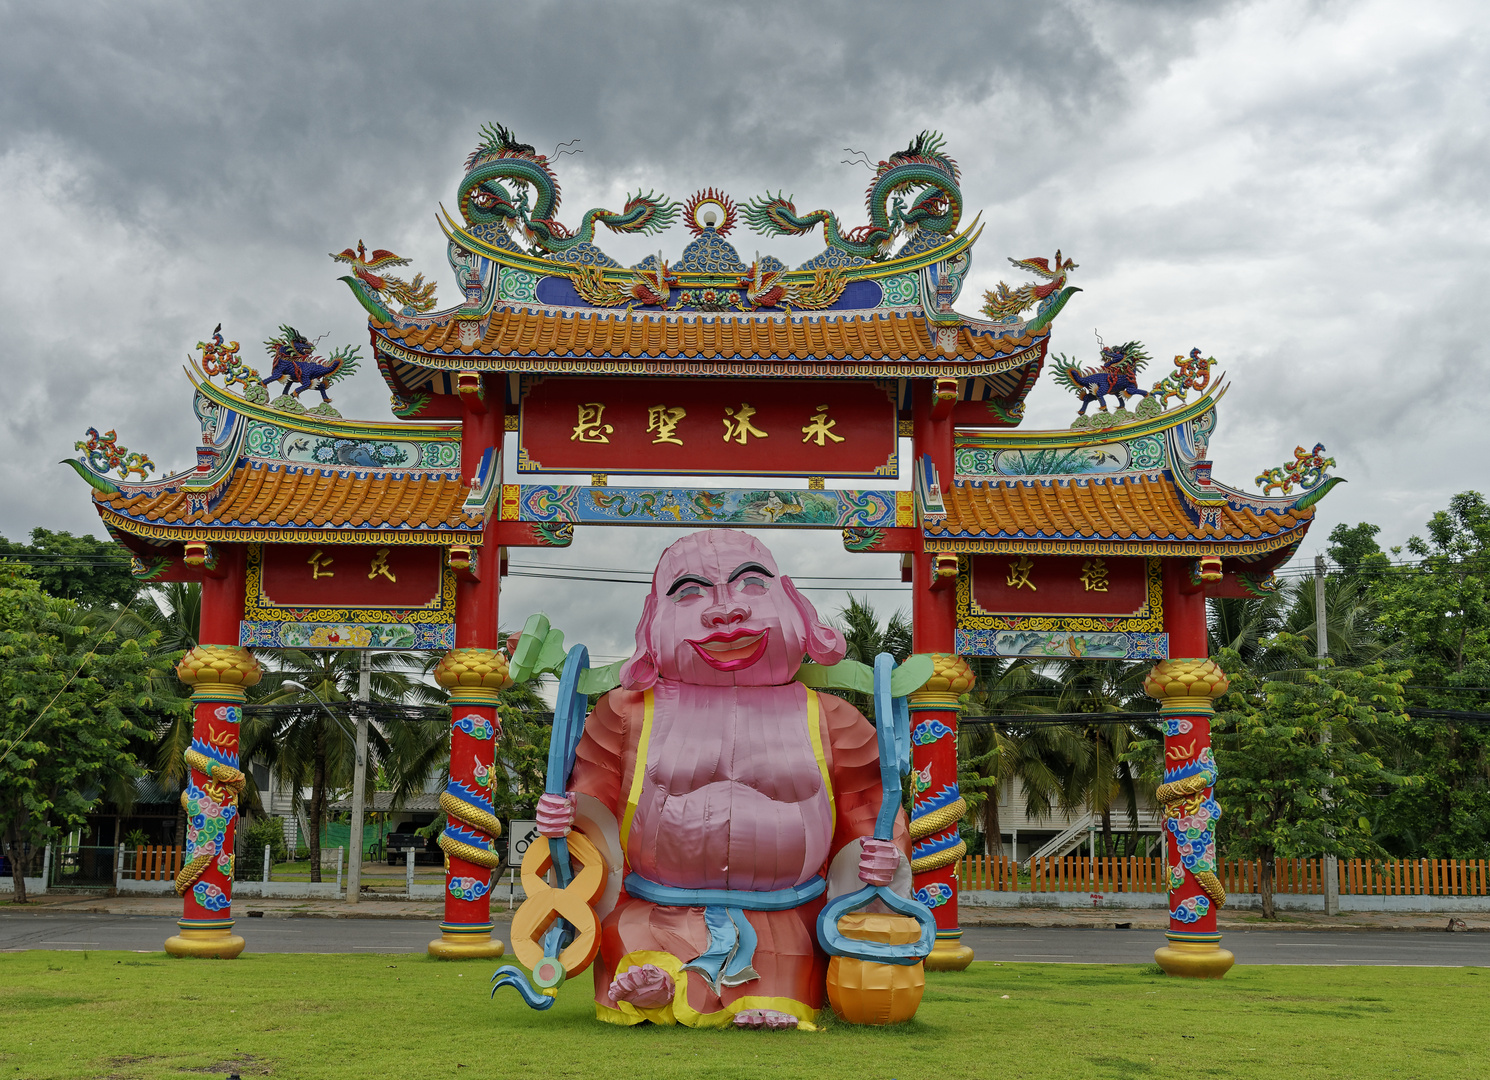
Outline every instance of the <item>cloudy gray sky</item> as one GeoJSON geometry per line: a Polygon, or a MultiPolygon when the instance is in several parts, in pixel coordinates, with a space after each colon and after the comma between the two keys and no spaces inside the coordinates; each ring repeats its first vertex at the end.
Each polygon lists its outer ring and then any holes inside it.
{"type": "MultiPolygon", "coordinates": [[[[1233,383],[1212,448],[1218,477],[1239,487],[1302,444],[1325,443],[1349,482],[1324,501],[1310,550],[1339,522],[1374,521],[1399,543],[1458,490],[1487,488],[1487,186],[1490,42],[1484,5],[1475,2],[1025,3],[575,3],[394,5],[360,4],[0,4],[0,362],[4,375],[0,532],[19,539],[35,526],[99,532],[84,486],[57,464],[88,425],[108,427],[169,470],[190,465],[196,433],[181,362],[217,322],[250,353],[282,322],[365,348],[364,319],[326,254],[361,239],[408,255],[452,297],[435,208],[449,203],[481,123],[503,121],[541,150],[578,137],[585,153],[558,160],[566,222],[641,185],[679,198],[710,184],[742,199],[771,187],[857,220],[868,173],[840,162],[850,146],[881,159],[925,126],[942,130],[963,168],[966,205],[986,222],[962,309],[1008,270],[1004,256],[1074,255],[1082,288],[1058,320],[1053,349],[1092,359],[1092,333],[1143,340],[1160,361],[1195,346],[1222,360],[1233,383]]],[[[607,655],[624,648],[641,590],[513,578],[504,592],[504,622],[544,607],[607,655]]],[[[885,578],[880,606],[902,604],[893,557],[846,558],[832,533],[790,538],[771,538],[788,570],[885,578]]],[[[546,559],[590,567],[649,567],[672,533],[595,529],[546,559]]],[[[386,388],[370,369],[335,395],[346,416],[386,417],[386,388]]],[[[1032,393],[1027,426],[1066,426],[1076,400],[1046,380],[1032,393]]],[[[625,261],[687,240],[681,225],[663,237],[602,241],[625,261]]],[[[822,245],[745,236],[738,243],[791,260],[822,245]]],[[[829,610],[842,594],[812,593],[829,610]]]]}

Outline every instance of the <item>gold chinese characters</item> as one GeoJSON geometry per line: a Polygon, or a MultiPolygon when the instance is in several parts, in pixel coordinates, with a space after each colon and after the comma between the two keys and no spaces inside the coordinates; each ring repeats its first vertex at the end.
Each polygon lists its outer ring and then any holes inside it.
{"type": "Polygon", "coordinates": [[[741,445],[746,445],[749,436],[764,438],[768,437],[768,433],[755,427],[750,422],[750,418],[755,415],[757,410],[748,403],[742,403],[737,410],[732,407],[724,407],[726,416],[723,421],[726,430],[722,440],[726,442],[734,441],[741,445]]]}
{"type": "Polygon", "coordinates": [[[370,581],[380,575],[392,582],[397,582],[396,577],[388,566],[388,560],[390,553],[390,548],[384,547],[376,550],[372,561],[370,571],[367,576],[370,581]]]}
{"type": "MultiPolygon", "coordinates": [[[[647,407],[645,434],[653,445],[684,446],[690,427],[683,423],[691,414],[683,406],[660,403],[647,407]]],[[[577,415],[568,441],[595,444],[610,444],[617,433],[617,425],[604,420],[609,403],[596,401],[576,405],[577,415]]],[[[723,442],[749,446],[751,439],[766,439],[771,434],[754,422],[759,410],[749,402],[742,402],[737,406],[723,406],[723,442]]],[[[821,447],[848,442],[848,437],[836,431],[838,421],[829,415],[830,404],[817,405],[801,428],[802,443],[821,447]]]]}
{"type": "Polygon", "coordinates": [[[1109,592],[1109,572],[1104,559],[1099,557],[1087,559],[1083,562],[1080,579],[1086,592],[1109,592]]]}
{"type": "Polygon", "coordinates": [[[802,428],[803,436],[802,442],[806,443],[814,439],[818,447],[825,446],[826,439],[837,443],[845,442],[845,438],[836,434],[832,430],[836,425],[836,421],[826,418],[829,407],[827,404],[818,406],[814,415],[807,426],[802,428]]]}
{"type": "Polygon", "coordinates": [[[649,407],[647,431],[656,434],[652,441],[655,444],[667,443],[682,446],[683,442],[675,433],[679,423],[687,414],[682,407],[669,407],[664,404],[649,407]]]}
{"type": "Polygon", "coordinates": [[[1032,591],[1038,591],[1035,585],[1031,580],[1031,573],[1035,565],[1028,555],[1024,555],[1010,563],[1006,582],[1007,586],[1016,590],[1022,587],[1027,587],[1032,591]]]}
{"type": "Polygon", "coordinates": [[[321,578],[334,576],[334,571],[329,569],[334,560],[324,554],[323,549],[317,548],[306,561],[312,567],[312,576],[313,580],[321,578]]]}
{"type": "Polygon", "coordinates": [[[577,406],[578,414],[578,421],[569,440],[590,443],[609,443],[608,436],[615,431],[612,425],[603,423],[603,414],[606,407],[604,403],[585,403],[577,406]]]}

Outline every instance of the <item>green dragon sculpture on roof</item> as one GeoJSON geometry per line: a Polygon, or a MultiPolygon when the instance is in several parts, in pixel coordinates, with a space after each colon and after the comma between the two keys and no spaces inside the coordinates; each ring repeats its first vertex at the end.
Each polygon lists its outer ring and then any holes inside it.
{"type": "Polygon", "coordinates": [[[941,152],[945,141],[939,132],[923,131],[904,149],[879,162],[865,198],[870,224],[844,231],[832,210],[815,210],[799,216],[791,198],[768,194],[747,202],[742,213],[751,228],[762,235],[805,235],[821,222],[828,245],[860,259],[879,260],[887,257],[898,235],[912,237],[922,230],[944,237],[954,235],[963,210],[959,168],[955,160],[941,152]],[[903,197],[914,189],[917,193],[909,199],[903,197]]]}
{"type": "Polygon", "coordinates": [[[467,158],[465,175],[458,188],[458,208],[468,225],[483,224],[518,230],[539,251],[558,254],[593,242],[597,223],[621,233],[655,234],[668,228],[681,212],[679,204],[651,192],[630,197],[619,212],[596,208],[586,211],[576,232],[556,220],[561,198],[560,186],[546,156],[537,153],[532,145],[519,142],[510,130],[500,124],[482,126],[483,141],[467,158]]]}

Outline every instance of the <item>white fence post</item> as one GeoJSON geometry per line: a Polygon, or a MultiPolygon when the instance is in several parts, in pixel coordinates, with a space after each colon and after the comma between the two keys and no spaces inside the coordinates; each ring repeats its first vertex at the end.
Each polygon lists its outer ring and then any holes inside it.
{"type": "Polygon", "coordinates": [[[124,847],[120,843],[116,848],[115,887],[116,893],[121,887],[123,872],[124,847]]]}
{"type": "Polygon", "coordinates": [[[341,893],[343,878],[343,860],[345,849],[339,846],[337,850],[336,875],[336,884],[337,892],[341,893]]]}
{"type": "Polygon", "coordinates": [[[52,859],[52,844],[47,844],[44,849],[44,853],[40,894],[45,894],[49,884],[52,859]]]}
{"type": "Polygon", "coordinates": [[[270,879],[271,853],[271,845],[267,844],[264,847],[263,859],[262,880],[264,883],[268,883],[270,879]]]}
{"type": "Polygon", "coordinates": [[[412,892],[414,880],[415,853],[413,848],[407,848],[406,853],[406,899],[412,899],[412,892]]]}

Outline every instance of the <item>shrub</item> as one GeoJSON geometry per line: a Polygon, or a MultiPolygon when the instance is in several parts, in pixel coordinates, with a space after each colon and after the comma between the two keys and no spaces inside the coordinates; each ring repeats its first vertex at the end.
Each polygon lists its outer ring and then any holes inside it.
{"type": "Polygon", "coordinates": [[[280,863],[287,860],[287,847],[284,835],[282,820],[278,817],[267,816],[256,819],[246,833],[243,841],[245,859],[261,854],[266,844],[271,847],[271,863],[280,863]]]}

